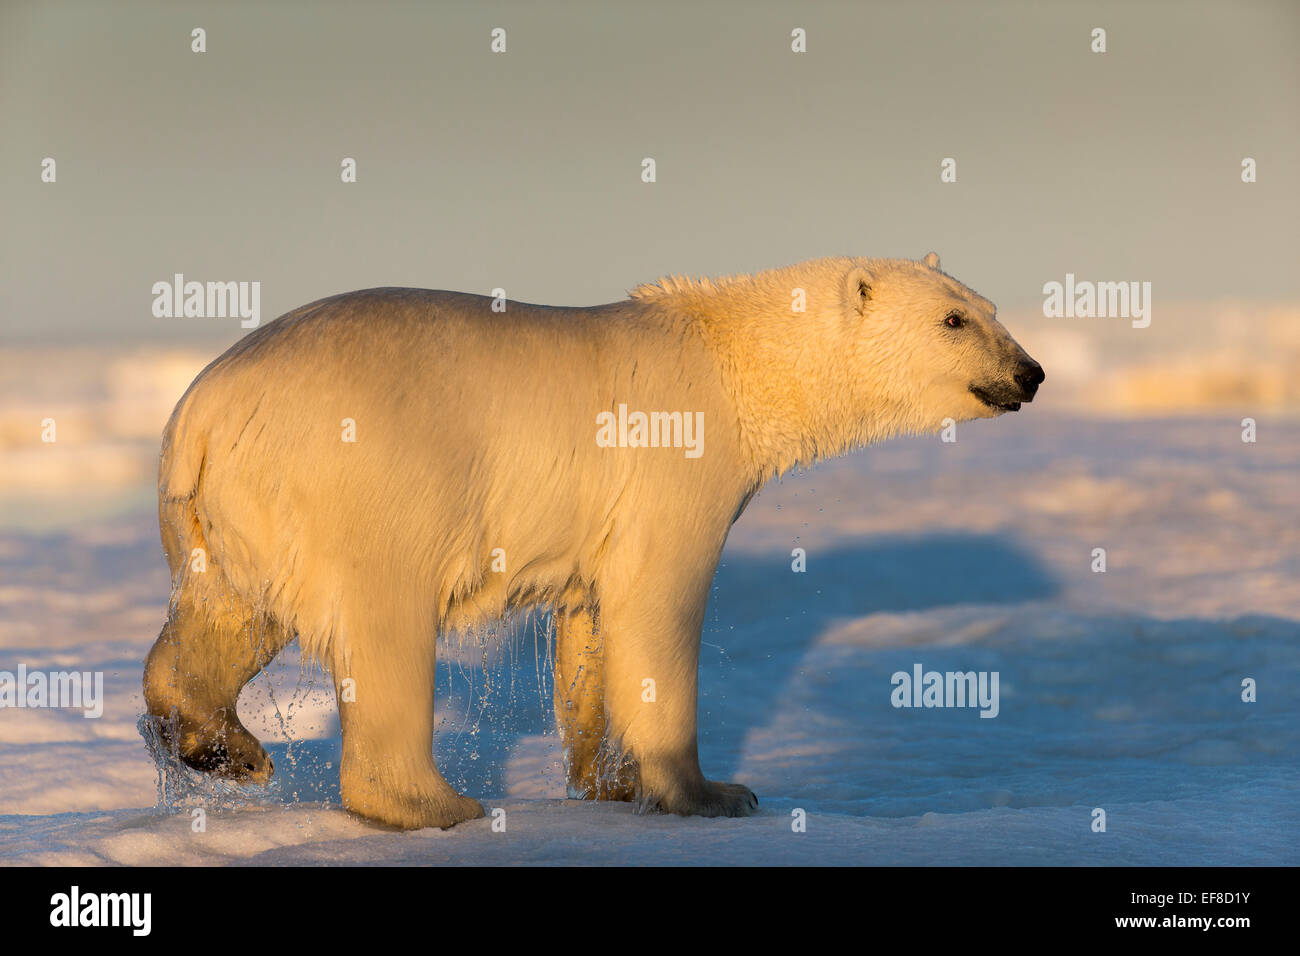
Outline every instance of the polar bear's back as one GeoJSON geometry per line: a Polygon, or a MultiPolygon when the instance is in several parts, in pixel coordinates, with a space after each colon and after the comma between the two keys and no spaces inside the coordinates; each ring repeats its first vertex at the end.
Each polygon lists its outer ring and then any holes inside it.
{"type": "Polygon", "coordinates": [[[514,305],[505,314],[491,312],[491,298],[466,294],[413,289],[374,289],[331,297],[297,309],[247,335],[200,373],[178,405],[167,431],[193,438],[197,432],[231,441],[227,453],[251,442],[273,456],[272,441],[310,442],[315,437],[343,444],[344,419],[356,424],[356,445],[406,445],[420,437],[442,441],[463,440],[484,424],[483,435],[498,433],[500,421],[489,422],[517,403],[514,415],[545,414],[548,398],[574,392],[545,386],[567,366],[587,369],[618,350],[601,347],[605,340],[628,336],[628,329],[589,311],[514,305]]]}
{"type": "Polygon", "coordinates": [[[488,297],[413,289],[376,289],[333,297],[298,309],[246,336],[200,374],[176,408],[166,432],[159,490],[165,495],[184,495],[198,486],[200,466],[209,482],[223,474],[242,491],[263,492],[261,485],[334,482],[338,493],[371,494],[410,469],[391,466],[422,457],[420,472],[429,482],[454,481],[461,485],[495,455],[510,454],[516,469],[526,465],[530,447],[589,444],[588,412],[577,418],[573,410],[601,408],[591,370],[628,350],[609,341],[631,335],[625,323],[581,310],[542,309],[511,304],[506,313],[492,313],[488,297]]]}

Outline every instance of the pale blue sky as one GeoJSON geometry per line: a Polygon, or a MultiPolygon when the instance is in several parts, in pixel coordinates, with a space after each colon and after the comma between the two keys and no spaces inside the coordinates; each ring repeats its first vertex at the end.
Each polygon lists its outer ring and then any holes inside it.
{"type": "Polygon", "coordinates": [[[0,8],[0,191],[0,335],[9,340],[232,341],[241,334],[237,320],[153,318],[151,284],[171,278],[261,281],[263,322],[315,297],[380,284],[486,291],[501,285],[512,298],[558,304],[603,303],[660,274],[745,272],[828,254],[919,257],[936,248],[946,269],[1008,309],[1041,302],[1041,285],[1070,271],[1087,278],[1150,281],[1164,301],[1204,298],[1292,299],[1300,293],[1296,221],[1300,221],[1300,4],[1288,2],[958,3],[785,3],[2,3],[0,8]],[[1259,183],[1240,183],[1241,157],[1258,159],[1259,183]],[[343,156],[358,159],[359,183],[338,181],[343,156]],[[1092,27],[1108,29],[1108,53],[1089,52],[1092,27]],[[489,30],[507,29],[508,53],[489,52],[489,30]],[[957,158],[958,183],[940,184],[939,162],[957,158]],[[40,182],[42,157],[57,159],[58,184],[40,182]],[[808,53],[790,53],[790,30],[807,29],[808,53]],[[190,53],[192,27],[206,28],[208,53],[190,53]],[[640,182],[642,157],[657,159],[658,183],[640,182]]]}

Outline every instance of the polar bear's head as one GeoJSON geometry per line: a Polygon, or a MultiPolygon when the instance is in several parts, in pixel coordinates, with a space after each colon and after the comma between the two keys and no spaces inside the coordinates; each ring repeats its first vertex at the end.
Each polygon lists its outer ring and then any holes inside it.
{"type": "Polygon", "coordinates": [[[867,404],[884,412],[901,431],[938,430],[946,419],[957,421],[996,416],[1020,409],[1021,403],[1032,401],[1045,376],[1042,367],[1027,354],[995,317],[995,305],[939,269],[939,257],[932,252],[922,260],[859,260],[852,263],[843,277],[851,346],[856,355],[856,365],[871,391],[861,397],[867,404]]]}

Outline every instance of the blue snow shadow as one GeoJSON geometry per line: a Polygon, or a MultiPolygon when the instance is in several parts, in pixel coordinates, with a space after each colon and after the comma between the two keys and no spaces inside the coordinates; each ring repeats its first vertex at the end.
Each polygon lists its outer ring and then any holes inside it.
{"type": "Polygon", "coordinates": [[[768,617],[773,610],[806,610],[820,617],[929,609],[954,604],[1014,604],[1052,597],[1060,588],[1035,557],[1004,536],[980,534],[945,533],[925,536],[874,538],[860,544],[808,553],[805,572],[795,573],[791,551],[775,551],[770,558],[745,554],[734,556],[724,553],[714,583],[710,614],[735,620],[768,617]]]}
{"type": "MultiPolygon", "coordinates": [[[[878,647],[849,636],[813,646],[784,680],[773,711],[758,725],[747,718],[734,674],[717,665],[705,694],[713,719],[702,721],[701,759],[708,771],[749,783],[769,808],[866,817],[908,826],[983,827],[984,837],[956,836],[960,856],[928,861],[973,864],[1274,865],[1299,863],[1296,753],[1300,753],[1300,628],[1294,620],[1259,615],[1223,620],[1188,618],[1166,620],[1124,613],[1061,614],[1040,605],[1036,621],[995,611],[981,616],[988,627],[974,640],[945,643],[931,621],[923,643],[878,647]],[[992,671],[1001,675],[998,717],[984,720],[975,708],[894,708],[890,699],[894,672],[910,673],[917,663],[928,671],[992,671]],[[1094,807],[1110,815],[1105,835],[1091,830],[1094,807]],[[1246,679],[1272,692],[1244,700],[1246,679]]],[[[866,842],[860,847],[863,863],[915,864],[905,847],[884,857],[866,842]]],[[[727,665],[739,673],[757,665],[740,657],[727,665]]],[[[919,831],[914,845],[928,843],[919,831]]]]}
{"type": "Polygon", "coordinates": [[[715,581],[706,618],[701,655],[701,760],[712,760],[706,771],[729,779],[735,772],[745,731],[777,710],[778,700],[818,636],[837,620],[885,612],[914,612],[965,604],[1013,606],[1050,599],[1061,591],[1059,585],[1034,556],[1006,537],[986,534],[943,533],[930,535],[876,538],[806,555],[806,571],[794,572],[790,551],[774,552],[771,557],[723,555],[715,581]],[[742,695],[747,719],[739,720],[721,700],[729,695],[742,695]],[[720,723],[709,720],[713,709],[720,723]]]}

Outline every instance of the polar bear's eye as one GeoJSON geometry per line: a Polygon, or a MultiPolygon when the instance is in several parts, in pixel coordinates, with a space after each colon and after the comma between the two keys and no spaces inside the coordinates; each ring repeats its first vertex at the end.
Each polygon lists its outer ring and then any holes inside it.
{"type": "Polygon", "coordinates": [[[954,312],[949,314],[946,318],[946,324],[953,328],[961,328],[965,323],[965,318],[959,313],[954,312]]]}

